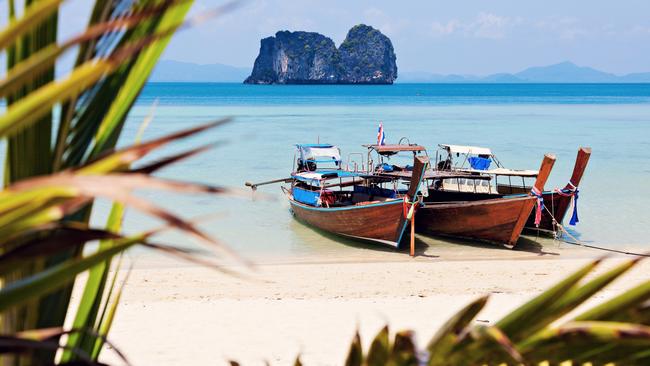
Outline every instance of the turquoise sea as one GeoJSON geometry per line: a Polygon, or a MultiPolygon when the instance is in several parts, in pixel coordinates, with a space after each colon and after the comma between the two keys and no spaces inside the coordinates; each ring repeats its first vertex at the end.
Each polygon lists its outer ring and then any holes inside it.
{"type": "MultiPolygon", "coordinates": [[[[235,117],[233,123],[167,148],[167,153],[215,141],[223,143],[217,148],[162,172],[160,176],[242,188],[245,181],[259,181],[284,177],[291,171],[295,143],[329,142],[340,146],[345,157],[354,152],[365,152],[361,145],[375,141],[378,122],[383,121],[388,143],[395,143],[402,137],[426,146],[433,154],[438,143],[478,145],[490,147],[507,167],[537,169],[544,153],[554,152],[558,159],[547,188],[563,186],[570,176],[578,146],[591,146],[593,154],[580,188],[579,210],[580,224],[571,232],[587,243],[618,248],[650,248],[650,196],[647,190],[650,183],[650,84],[397,84],[389,86],[261,86],[234,84],[188,83],[155,83],[146,86],[129,118],[121,144],[130,144],[143,119],[152,112],[154,117],[144,136],[150,138],[225,116],[235,117]]],[[[297,256],[318,253],[352,253],[369,247],[311,230],[292,219],[278,185],[262,187],[258,190],[274,200],[253,200],[251,196],[223,198],[178,195],[158,192],[140,193],[161,205],[192,217],[216,212],[224,214],[200,226],[241,253],[253,255],[297,256]]],[[[157,224],[137,213],[130,211],[126,229],[132,231],[157,224]]],[[[436,246],[454,245],[441,240],[422,240],[429,245],[427,252],[436,252],[436,246]]],[[[160,241],[185,243],[186,238],[168,233],[160,241]]],[[[94,220],[102,220],[101,208],[94,220]]]]}

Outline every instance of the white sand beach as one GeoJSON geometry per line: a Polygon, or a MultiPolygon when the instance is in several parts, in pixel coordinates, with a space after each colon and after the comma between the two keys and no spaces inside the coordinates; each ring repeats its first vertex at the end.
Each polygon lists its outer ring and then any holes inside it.
{"type": "MultiPolygon", "coordinates": [[[[423,256],[411,258],[402,253],[363,251],[364,258],[305,258],[265,263],[246,273],[247,278],[238,278],[208,269],[165,260],[139,259],[127,285],[110,338],[127,356],[132,363],[140,365],[183,365],[224,364],[230,359],[249,365],[260,365],[267,361],[273,365],[290,365],[298,354],[308,365],[341,365],[351,339],[357,327],[366,346],[383,325],[388,324],[392,331],[414,329],[418,344],[424,345],[444,321],[468,302],[483,294],[490,294],[490,301],[476,321],[493,323],[503,315],[555,283],[593,258],[601,256],[602,252],[570,248],[556,248],[545,255],[531,252],[479,249],[459,245],[439,257],[423,256]],[[468,251],[482,254],[482,256],[468,256],[468,251]]],[[[590,303],[599,302],[650,277],[650,263],[642,263],[610,286],[590,303]]],[[[603,262],[597,274],[626,259],[622,255],[603,262]]],[[[121,363],[108,348],[103,355],[103,361],[121,363]]]]}

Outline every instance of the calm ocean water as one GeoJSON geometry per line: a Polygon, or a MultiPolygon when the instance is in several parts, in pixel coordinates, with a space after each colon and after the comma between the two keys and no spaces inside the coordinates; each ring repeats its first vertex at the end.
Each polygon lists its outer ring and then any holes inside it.
{"type": "MultiPolygon", "coordinates": [[[[228,125],[167,148],[167,153],[216,141],[224,142],[222,146],[161,172],[161,176],[244,188],[242,183],[284,177],[291,171],[295,143],[329,142],[341,146],[344,157],[353,152],[365,152],[361,145],[375,141],[378,121],[383,120],[388,142],[395,143],[404,136],[433,150],[440,143],[489,146],[507,167],[537,169],[544,153],[554,152],[558,159],[547,188],[563,186],[570,176],[578,146],[590,146],[594,150],[580,189],[579,209],[580,221],[573,233],[591,244],[623,248],[650,248],[650,196],[646,190],[650,181],[650,84],[398,84],[390,86],[257,86],[234,84],[176,84],[160,83],[147,86],[130,116],[120,144],[132,142],[141,121],[151,112],[155,100],[158,104],[153,111],[154,119],[145,134],[150,138],[225,116],[232,116],[236,119],[228,125]]],[[[204,229],[243,253],[286,256],[319,253],[351,253],[364,247],[314,231],[293,220],[278,186],[267,186],[258,190],[276,198],[273,202],[247,198],[221,198],[173,195],[159,192],[142,192],[162,206],[181,211],[188,217],[217,212],[225,215],[202,225],[204,229]]],[[[135,212],[130,212],[125,229],[136,230],[157,224],[135,212]]],[[[185,238],[169,233],[162,241],[184,242],[185,238]]],[[[94,220],[102,221],[107,204],[101,204],[94,220]]],[[[444,241],[434,240],[428,250],[435,253],[436,245],[446,246],[444,241]]]]}

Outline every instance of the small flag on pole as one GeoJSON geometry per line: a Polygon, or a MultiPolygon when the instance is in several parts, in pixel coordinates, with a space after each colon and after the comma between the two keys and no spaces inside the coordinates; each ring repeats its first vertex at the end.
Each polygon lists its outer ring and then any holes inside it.
{"type": "Polygon", "coordinates": [[[384,124],[380,121],[378,130],[377,141],[377,145],[385,145],[385,135],[383,125],[384,124]]]}

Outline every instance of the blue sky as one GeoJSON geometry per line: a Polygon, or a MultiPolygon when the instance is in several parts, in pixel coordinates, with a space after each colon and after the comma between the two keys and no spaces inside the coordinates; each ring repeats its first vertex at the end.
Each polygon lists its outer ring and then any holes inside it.
{"type": "MultiPolygon", "coordinates": [[[[401,71],[426,71],[438,73],[485,74],[500,72],[515,72],[530,66],[551,64],[568,60],[618,74],[650,71],[650,0],[598,1],[568,0],[525,1],[515,0],[412,1],[378,0],[374,1],[250,0],[233,12],[177,35],[162,58],[199,63],[222,63],[237,66],[251,67],[259,48],[259,40],[280,30],[306,30],[319,32],[331,37],[338,44],[343,40],[348,29],[357,23],[366,23],[379,29],[392,39],[401,71]]],[[[81,29],[86,21],[89,0],[68,0],[62,11],[66,20],[62,25],[61,36],[65,37],[81,29]]],[[[190,14],[196,15],[222,2],[198,0],[190,14]]],[[[0,0],[0,21],[5,22],[6,0],[0,0]]]]}

